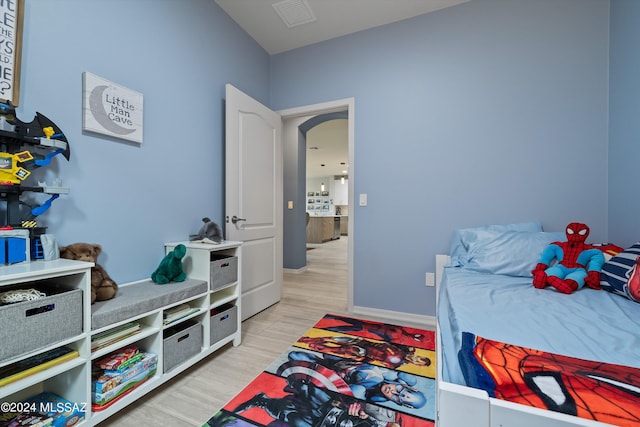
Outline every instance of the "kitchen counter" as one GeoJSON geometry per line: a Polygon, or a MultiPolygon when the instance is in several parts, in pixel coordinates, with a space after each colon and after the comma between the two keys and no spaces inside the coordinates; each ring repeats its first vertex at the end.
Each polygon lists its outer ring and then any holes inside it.
{"type": "Polygon", "coordinates": [[[322,243],[339,238],[341,233],[340,226],[342,222],[340,216],[310,216],[310,219],[306,229],[307,243],[322,243]]]}

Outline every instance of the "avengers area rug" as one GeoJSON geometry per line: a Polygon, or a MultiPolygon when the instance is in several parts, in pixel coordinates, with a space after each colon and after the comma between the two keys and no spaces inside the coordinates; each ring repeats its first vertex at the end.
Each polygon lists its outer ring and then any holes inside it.
{"type": "Polygon", "coordinates": [[[208,421],[202,427],[248,427],[259,426],[282,427],[326,427],[435,426],[435,337],[433,331],[412,328],[328,314],[320,320],[264,371],[208,421]]]}

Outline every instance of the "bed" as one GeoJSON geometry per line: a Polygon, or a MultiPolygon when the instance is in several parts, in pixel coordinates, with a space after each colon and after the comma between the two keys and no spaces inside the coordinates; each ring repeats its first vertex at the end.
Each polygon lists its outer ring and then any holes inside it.
{"type": "Polygon", "coordinates": [[[460,229],[454,233],[450,253],[437,259],[436,265],[446,265],[437,272],[437,348],[438,354],[437,397],[438,427],[494,426],[539,427],[626,425],[640,425],[640,304],[627,297],[621,284],[640,251],[639,243],[612,258],[608,256],[602,274],[603,291],[584,288],[568,295],[557,292],[553,288],[537,289],[533,287],[531,273],[541,252],[550,242],[567,240],[564,233],[545,233],[538,222],[460,229]],[[592,410],[589,405],[594,396],[606,402],[592,410]],[[497,365],[484,364],[492,355],[497,365]],[[621,394],[610,398],[610,391],[621,394]],[[516,382],[507,384],[513,377],[518,377],[516,382]],[[583,394],[574,394],[582,388],[583,394]]]}

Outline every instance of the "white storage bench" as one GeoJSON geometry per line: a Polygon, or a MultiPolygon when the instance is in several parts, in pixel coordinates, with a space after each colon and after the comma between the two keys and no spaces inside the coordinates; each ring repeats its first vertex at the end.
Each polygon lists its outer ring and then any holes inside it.
{"type": "Polygon", "coordinates": [[[224,346],[231,344],[236,347],[241,341],[241,277],[242,253],[241,242],[226,241],[217,245],[181,242],[165,245],[167,252],[180,243],[185,243],[188,252],[182,260],[188,280],[159,285],[147,279],[121,286],[115,298],[90,304],[90,269],[94,264],[63,259],[22,263],[0,267],[0,289],[30,288],[44,283],[50,290],[57,284],[62,292],[52,293],[47,301],[41,301],[33,306],[28,303],[5,308],[0,311],[0,334],[14,334],[14,326],[29,335],[27,349],[0,349],[0,368],[17,361],[65,346],[76,352],[76,357],[0,387],[0,401],[17,402],[46,390],[74,403],[90,403],[92,399],[92,368],[98,360],[130,346],[157,356],[157,369],[134,388],[102,408],[87,405],[82,425],[88,427],[97,425],[224,346]],[[51,324],[61,330],[61,336],[53,337],[39,332],[51,324]],[[17,315],[39,321],[37,325],[31,326],[17,315]],[[172,317],[175,313],[185,313],[181,316],[172,317]]]}

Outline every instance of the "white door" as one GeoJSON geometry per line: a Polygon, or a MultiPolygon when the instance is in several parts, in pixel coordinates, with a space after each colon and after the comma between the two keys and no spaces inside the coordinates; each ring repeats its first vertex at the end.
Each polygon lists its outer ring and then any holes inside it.
{"type": "Polygon", "coordinates": [[[241,269],[242,303],[241,310],[243,320],[269,307],[281,299],[283,271],[282,220],[282,197],[283,192],[282,177],[282,121],[279,115],[227,83],[226,93],[226,239],[243,242],[241,269]]]}

